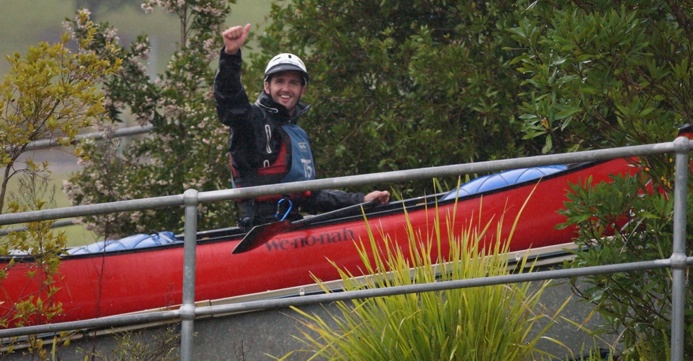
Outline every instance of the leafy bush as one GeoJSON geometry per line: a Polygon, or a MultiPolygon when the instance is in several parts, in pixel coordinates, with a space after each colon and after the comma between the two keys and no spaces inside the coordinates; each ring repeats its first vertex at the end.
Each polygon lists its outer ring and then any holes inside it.
{"type": "Polygon", "coordinates": [[[529,87],[521,104],[524,134],[527,139],[543,140],[543,152],[557,152],[669,141],[676,135],[677,127],[692,122],[693,112],[688,101],[693,93],[693,74],[691,46],[693,42],[693,8],[675,2],[660,0],[628,0],[615,3],[609,0],[534,2],[525,10],[523,19],[509,31],[522,53],[511,61],[525,79],[523,83],[529,87]]]}
{"type": "MultiPolygon", "coordinates": [[[[670,193],[651,192],[647,175],[632,177],[613,177],[613,184],[600,183],[590,187],[581,184],[572,186],[566,209],[562,213],[568,217],[566,225],[575,224],[579,229],[578,245],[588,246],[587,252],[578,252],[572,266],[579,267],[668,258],[672,255],[673,223],[673,199],[670,193]]],[[[575,292],[584,299],[596,305],[596,309],[606,321],[598,331],[622,335],[623,357],[627,360],[662,360],[670,358],[671,304],[672,276],[669,268],[633,272],[585,276],[579,284],[573,279],[575,292]]],[[[693,355],[693,327],[690,322],[686,322],[684,345],[686,355],[693,355]]],[[[687,320],[693,312],[693,290],[687,288],[685,311],[687,320]]],[[[693,244],[688,242],[686,253],[693,254],[693,244]]],[[[688,219],[693,219],[693,209],[689,206],[688,219]]],[[[688,222],[688,235],[693,230],[693,226],[688,222]]],[[[688,202],[693,202],[693,195],[689,193],[688,202]]]]}
{"type": "MultiPolygon", "coordinates": [[[[693,43],[693,8],[676,2],[657,0],[631,0],[621,1],[592,0],[586,1],[532,2],[524,17],[510,32],[523,53],[511,61],[524,77],[529,99],[522,102],[523,131],[528,139],[541,140],[546,153],[673,141],[679,127],[691,124],[693,117],[689,99],[693,93],[692,47],[693,43]]],[[[580,184],[573,187],[565,214],[571,224],[577,224],[580,230],[579,245],[595,245],[587,252],[578,254],[574,266],[587,266],[667,258],[671,253],[673,168],[669,156],[650,156],[640,158],[642,177],[616,179],[613,185],[600,184],[590,190],[584,190],[580,184]],[[628,219],[624,228],[615,221],[628,219]]],[[[652,270],[642,273],[589,276],[585,286],[576,286],[576,293],[597,305],[597,310],[609,321],[604,329],[623,336],[624,354],[627,359],[659,360],[668,358],[671,278],[668,270],[652,270]]],[[[686,354],[693,355],[690,325],[686,337],[686,354]]],[[[688,290],[686,312],[690,316],[692,297],[688,290]]],[[[691,215],[690,210],[687,217],[690,233],[691,215]]],[[[693,250],[689,243],[688,254],[693,250]]]]}

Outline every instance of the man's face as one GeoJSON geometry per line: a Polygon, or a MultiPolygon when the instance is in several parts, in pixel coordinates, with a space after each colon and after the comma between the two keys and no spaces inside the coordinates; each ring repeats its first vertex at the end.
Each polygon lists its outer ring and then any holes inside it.
{"type": "Polygon", "coordinates": [[[299,72],[287,71],[272,75],[269,82],[264,83],[264,91],[269,94],[274,101],[286,107],[290,114],[294,113],[296,105],[305,92],[305,86],[302,85],[302,77],[299,72]]]}

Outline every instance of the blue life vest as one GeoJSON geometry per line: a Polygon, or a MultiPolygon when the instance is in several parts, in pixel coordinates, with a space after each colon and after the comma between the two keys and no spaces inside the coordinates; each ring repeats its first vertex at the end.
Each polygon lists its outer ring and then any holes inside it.
{"type": "Polygon", "coordinates": [[[309,140],[305,131],[296,124],[286,124],[281,127],[289,135],[291,146],[291,164],[289,170],[281,182],[293,182],[316,179],[314,162],[309,140]]]}

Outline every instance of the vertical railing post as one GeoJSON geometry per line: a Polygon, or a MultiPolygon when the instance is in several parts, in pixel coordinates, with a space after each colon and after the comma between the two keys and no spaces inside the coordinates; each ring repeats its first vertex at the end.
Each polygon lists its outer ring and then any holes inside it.
{"type": "Polygon", "coordinates": [[[685,303],[686,291],[686,270],[687,266],[686,247],[686,226],[687,208],[686,204],[687,196],[689,165],[689,140],[684,137],[679,137],[674,141],[675,151],[675,176],[674,195],[673,252],[671,257],[672,283],[671,361],[684,361],[684,353],[685,303]]]}
{"type": "Polygon", "coordinates": [[[182,305],[180,309],[181,321],[181,338],[180,357],[181,361],[193,361],[193,355],[194,326],[195,314],[195,298],[196,254],[197,230],[197,217],[198,193],[195,189],[186,190],[183,196],[185,209],[184,248],[183,281],[183,292],[182,305]]]}

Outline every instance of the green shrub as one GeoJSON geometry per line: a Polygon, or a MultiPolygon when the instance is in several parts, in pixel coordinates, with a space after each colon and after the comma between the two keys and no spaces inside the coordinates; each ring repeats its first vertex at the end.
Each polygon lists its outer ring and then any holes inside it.
{"type": "MultiPolygon", "coordinates": [[[[640,176],[633,177],[614,177],[612,184],[602,183],[593,186],[581,184],[572,186],[566,208],[562,213],[568,217],[565,225],[577,225],[579,230],[578,244],[589,247],[587,252],[579,252],[572,263],[572,267],[582,267],[669,258],[672,254],[673,224],[673,193],[648,192],[650,177],[640,176]],[[628,216],[627,223],[623,225],[624,215],[628,216]]],[[[671,269],[663,268],[633,272],[595,275],[582,278],[579,284],[573,279],[575,292],[583,299],[594,304],[606,322],[596,332],[620,335],[624,360],[662,360],[670,358],[671,302],[672,278],[671,269]]],[[[684,351],[687,356],[693,355],[693,326],[687,321],[684,339],[684,351]]],[[[689,318],[693,308],[693,292],[689,287],[686,291],[685,313],[689,318]]],[[[693,250],[693,244],[688,242],[686,253],[690,255],[693,250]]],[[[691,219],[693,211],[689,206],[687,219],[691,219]]],[[[691,234],[693,226],[689,221],[687,233],[691,234]]],[[[689,191],[688,204],[693,201],[693,197],[689,191]]]]}

